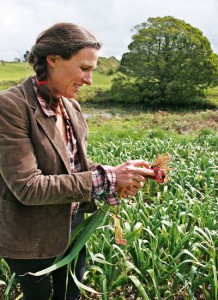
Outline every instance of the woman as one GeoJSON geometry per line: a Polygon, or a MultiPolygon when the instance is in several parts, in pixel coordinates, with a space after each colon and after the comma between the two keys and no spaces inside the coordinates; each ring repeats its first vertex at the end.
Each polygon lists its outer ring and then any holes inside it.
{"type": "MultiPolygon", "coordinates": [[[[0,256],[4,257],[10,267],[16,274],[23,290],[23,299],[34,300],[48,300],[51,293],[51,281],[48,276],[40,278],[29,275],[19,276],[27,272],[35,272],[50,266],[57,255],[68,251],[70,233],[83,219],[84,212],[94,212],[96,208],[95,199],[105,201],[112,205],[118,204],[117,193],[125,186],[125,196],[134,196],[147,177],[154,176],[153,172],[145,161],[137,160],[129,161],[117,166],[109,167],[99,165],[87,159],[86,153],[87,139],[87,126],[81,112],[79,104],[74,100],[75,95],[84,84],[92,85],[92,72],[96,67],[101,44],[91,33],[79,26],[69,23],[59,23],[47,29],[39,35],[29,55],[29,62],[33,67],[35,75],[28,78],[21,84],[1,93],[0,98],[1,103],[0,118],[0,256]]],[[[53,293],[53,299],[63,299],[67,292],[67,299],[79,299],[79,291],[70,276],[66,292],[66,268],[61,268],[52,273],[53,293]]],[[[80,253],[76,268],[77,278],[82,281],[85,268],[85,248],[80,253]]]]}

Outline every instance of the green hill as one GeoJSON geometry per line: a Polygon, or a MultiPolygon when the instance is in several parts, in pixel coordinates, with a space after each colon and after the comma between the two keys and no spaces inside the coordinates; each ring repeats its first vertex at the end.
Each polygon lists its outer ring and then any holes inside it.
{"type": "MultiPolygon", "coordinates": [[[[24,79],[34,73],[33,72],[33,71],[29,64],[25,62],[11,62],[13,63],[5,62],[0,62],[0,90],[3,90],[18,83],[24,79]]],[[[113,74],[109,75],[108,76],[107,72],[102,72],[102,66],[103,64],[101,62],[101,67],[99,70],[95,70],[93,73],[93,83],[92,87],[96,88],[105,89],[110,88],[112,81],[114,77],[113,72],[110,72],[113,74]]],[[[111,70],[108,67],[107,70],[111,70]]]]}

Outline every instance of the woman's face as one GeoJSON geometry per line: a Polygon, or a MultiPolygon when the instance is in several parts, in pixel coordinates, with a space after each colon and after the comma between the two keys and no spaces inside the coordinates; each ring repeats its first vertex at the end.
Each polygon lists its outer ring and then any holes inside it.
{"type": "Polygon", "coordinates": [[[48,70],[48,74],[47,83],[48,87],[54,95],[59,96],[63,96],[69,98],[74,98],[76,94],[80,88],[83,84],[92,85],[92,71],[96,68],[97,64],[98,57],[99,51],[95,49],[91,48],[82,48],[77,54],[73,55],[70,59],[66,60],[58,55],[51,55],[47,56],[48,70]]]}

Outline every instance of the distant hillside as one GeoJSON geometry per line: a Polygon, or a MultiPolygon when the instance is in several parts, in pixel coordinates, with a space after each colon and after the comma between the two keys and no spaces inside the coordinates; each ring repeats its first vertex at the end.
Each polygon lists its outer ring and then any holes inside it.
{"type": "Polygon", "coordinates": [[[99,73],[108,74],[106,75],[111,75],[117,72],[119,64],[119,60],[118,60],[114,57],[104,58],[106,57],[100,57],[98,61],[98,65],[97,70],[98,68],[99,73]]]}
{"type": "Polygon", "coordinates": [[[1,60],[0,65],[0,81],[15,81],[28,76],[32,74],[32,69],[27,62],[2,62],[1,60]]]}

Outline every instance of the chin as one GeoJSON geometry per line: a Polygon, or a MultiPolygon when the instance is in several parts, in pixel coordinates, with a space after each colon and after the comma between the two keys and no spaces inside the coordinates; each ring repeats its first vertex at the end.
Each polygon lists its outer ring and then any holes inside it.
{"type": "Polygon", "coordinates": [[[66,97],[64,98],[75,98],[76,94],[77,93],[68,93],[62,96],[66,97]]]}

